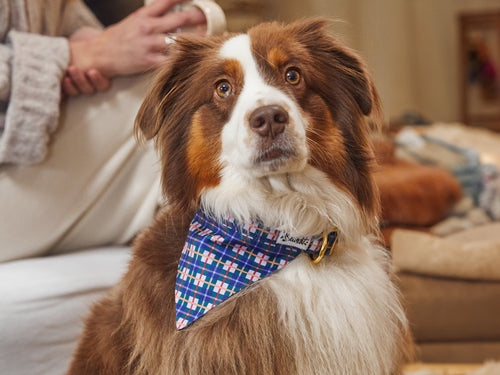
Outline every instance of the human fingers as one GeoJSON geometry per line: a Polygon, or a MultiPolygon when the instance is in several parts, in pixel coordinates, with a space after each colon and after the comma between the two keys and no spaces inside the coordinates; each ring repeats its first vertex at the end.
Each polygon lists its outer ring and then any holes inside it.
{"type": "Polygon", "coordinates": [[[159,67],[166,63],[168,61],[169,57],[166,53],[168,47],[165,43],[165,39],[163,37],[163,48],[158,50],[159,51],[149,53],[147,59],[147,70],[150,69],[154,69],[159,67]]]}
{"type": "Polygon", "coordinates": [[[97,69],[90,69],[86,74],[86,75],[96,90],[102,92],[102,91],[106,91],[110,87],[111,83],[111,81],[100,73],[97,69]]]}
{"type": "Polygon", "coordinates": [[[174,34],[157,34],[149,37],[149,54],[156,55],[160,54],[164,56],[167,56],[170,45],[172,43],[176,40],[174,34]]]}
{"type": "Polygon", "coordinates": [[[77,96],[81,94],[74,84],[72,80],[69,76],[65,76],[62,81],[62,91],[64,95],[71,96],[77,96]]]}
{"type": "Polygon", "coordinates": [[[196,26],[206,24],[206,19],[204,13],[198,8],[194,8],[182,12],[170,13],[153,21],[154,30],[159,33],[167,33],[178,29],[196,26]]]}
{"type": "Polygon", "coordinates": [[[90,95],[95,93],[95,89],[82,71],[75,67],[71,66],[66,70],[69,76],[72,80],[77,89],[83,94],[90,95]]]}
{"type": "Polygon", "coordinates": [[[155,0],[141,8],[140,11],[144,13],[149,16],[154,17],[160,16],[172,9],[176,5],[186,0],[155,0]]]}

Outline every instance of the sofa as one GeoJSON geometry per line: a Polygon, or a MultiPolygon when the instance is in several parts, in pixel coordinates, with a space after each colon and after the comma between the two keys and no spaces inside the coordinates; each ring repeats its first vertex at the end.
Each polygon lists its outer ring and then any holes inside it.
{"type": "Polygon", "coordinates": [[[408,315],[417,346],[417,359],[424,362],[455,363],[480,363],[490,360],[500,360],[500,282],[447,278],[401,271],[398,275],[400,287],[406,303],[408,315]]]}
{"type": "MultiPolygon", "coordinates": [[[[492,190],[496,195],[489,198],[483,205],[477,197],[471,198],[475,190],[470,188],[471,177],[461,181],[462,174],[454,177],[452,165],[442,154],[437,159],[439,165],[408,164],[408,160],[397,162],[399,176],[395,178],[391,166],[398,151],[387,147],[379,147],[379,156],[382,166],[376,178],[381,188],[383,217],[382,229],[387,247],[391,249],[393,262],[417,347],[417,360],[431,362],[480,363],[485,360],[500,360],[500,224],[496,208],[500,192],[498,180],[492,185],[492,190]],[[462,184],[463,200],[457,193],[457,183],[462,184]]],[[[487,164],[500,170],[500,134],[459,124],[434,124],[417,128],[416,132],[478,154],[481,165],[487,164]]],[[[490,180],[480,182],[485,186],[491,184],[490,180]]],[[[395,134],[391,134],[390,139],[396,139],[395,134]]],[[[401,128],[394,133],[400,134],[401,128]]]]}

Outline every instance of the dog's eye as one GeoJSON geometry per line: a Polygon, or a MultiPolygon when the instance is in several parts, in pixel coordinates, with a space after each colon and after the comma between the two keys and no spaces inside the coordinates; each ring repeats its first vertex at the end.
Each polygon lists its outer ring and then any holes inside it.
{"type": "Polygon", "coordinates": [[[216,94],[221,98],[227,98],[232,92],[232,87],[230,83],[228,81],[224,80],[217,83],[216,88],[216,94]]]}
{"type": "Polygon", "coordinates": [[[286,71],[285,77],[287,82],[293,85],[296,85],[300,82],[301,78],[299,71],[295,69],[292,68],[286,71]]]}

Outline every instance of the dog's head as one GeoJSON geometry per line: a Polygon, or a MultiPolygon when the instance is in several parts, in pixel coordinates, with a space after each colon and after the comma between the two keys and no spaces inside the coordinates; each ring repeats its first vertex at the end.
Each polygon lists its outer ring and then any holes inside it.
{"type": "Polygon", "coordinates": [[[289,192],[319,194],[307,186],[310,181],[317,185],[332,185],[336,190],[322,189],[325,195],[339,191],[365,216],[374,217],[377,207],[370,171],[371,151],[368,141],[368,116],[379,112],[378,97],[364,66],[355,54],[325,32],[325,20],[307,20],[284,26],[277,23],[263,24],[253,28],[247,34],[218,38],[178,38],[174,44],[170,63],[164,68],[138,114],[136,125],[147,139],[155,137],[163,165],[163,189],[170,202],[190,209],[205,198],[213,206],[233,207],[236,213],[254,209],[251,215],[262,216],[271,203],[265,197],[273,195],[276,202],[289,192]],[[236,198],[244,194],[249,198],[236,198]]]}

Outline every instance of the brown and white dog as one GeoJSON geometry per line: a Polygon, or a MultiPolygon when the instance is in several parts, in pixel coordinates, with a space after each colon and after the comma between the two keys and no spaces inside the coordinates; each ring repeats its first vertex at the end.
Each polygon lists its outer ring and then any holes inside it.
{"type": "Polygon", "coordinates": [[[154,138],[162,159],[163,190],[169,204],[152,225],[137,238],[128,272],[116,288],[93,308],[68,375],[107,374],[288,374],[387,375],[400,373],[410,342],[407,321],[390,274],[388,258],[384,250],[376,244],[378,197],[371,175],[372,153],[368,138],[370,117],[380,112],[378,96],[363,64],[355,54],[325,32],[325,21],[305,20],[286,26],[275,23],[258,25],[242,35],[204,38],[178,38],[172,47],[170,62],[160,74],[138,114],[136,125],[147,139],[154,138]],[[306,254],[302,254],[283,268],[233,296],[184,329],[176,330],[174,291],[178,264],[191,220],[200,207],[220,217],[231,216],[244,223],[258,219],[267,226],[299,236],[316,236],[338,228],[339,241],[333,253],[314,265],[306,254]]]}

